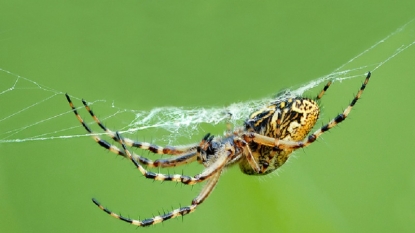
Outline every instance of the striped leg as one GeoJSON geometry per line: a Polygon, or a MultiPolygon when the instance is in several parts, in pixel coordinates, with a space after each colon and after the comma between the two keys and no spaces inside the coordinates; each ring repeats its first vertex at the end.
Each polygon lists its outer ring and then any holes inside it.
{"type": "MultiPolygon", "coordinates": [[[[131,147],[134,147],[146,150],[148,150],[156,154],[180,155],[196,150],[197,146],[196,144],[191,145],[187,146],[176,147],[170,146],[163,147],[152,144],[146,142],[142,142],[136,141],[126,138],[122,139],[124,140],[125,144],[131,147]]],[[[90,114],[94,120],[100,127],[102,129],[114,140],[117,141],[116,137],[115,132],[114,132],[103,125],[101,121],[98,119],[89,106],[85,100],[81,100],[87,110],[90,114]]]]}
{"type": "Polygon", "coordinates": [[[135,160],[134,160],[125,143],[121,136],[116,132],[117,141],[121,141],[120,142],[124,151],[127,156],[134,164],[144,177],[155,180],[164,181],[171,181],[181,183],[188,185],[193,185],[204,181],[208,179],[218,172],[221,171],[226,164],[229,159],[234,155],[234,148],[230,148],[230,146],[226,146],[222,148],[223,150],[218,152],[218,158],[211,164],[206,168],[199,174],[193,177],[177,174],[169,175],[171,174],[166,174],[156,173],[148,171],[141,165],[135,160]]]}
{"type": "Polygon", "coordinates": [[[351,111],[353,107],[360,98],[371,76],[369,71],[365,80],[360,89],[347,108],[340,114],[333,119],[328,123],[324,125],[319,129],[302,141],[298,142],[281,140],[277,138],[273,138],[251,132],[243,135],[244,139],[248,143],[252,141],[262,145],[273,147],[277,147],[283,149],[294,148],[292,149],[302,148],[306,147],[314,142],[319,137],[325,132],[326,132],[340,123],[345,120],[351,111]]]}
{"type": "Polygon", "coordinates": [[[325,93],[332,83],[332,81],[329,81],[324,87],[322,91],[321,89],[321,92],[317,95],[315,99],[318,100],[322,98],[322,97],[325,93]]]}
{"type": "Polygon", "coordinates": [[[234,143],[239,147],[244,149],[244,154],[246,159],[252,168],[256,173],[258,173],[260,172],[260,168],[258,164],[253,156],[250,148],[247,143],[242,139],[238,137],[234,139],[234,143]]]}
{"type": "Polygon", "coordinates": [[[195,211],[197,206],[201,204],[210,194],[213,190],[217,183],[221,174],[221,171],[215,174],[209,179],[204,187],[198,196],[192,201],[191,205],[184,207],[179,208],[165,214],[142,220],[136,220],[124,217],[111,211],[100,204],[96,199],[92,199],[93,203],[99,207],[102,210],[113,217],[134,225],[142,227],[150,226],[180,216],[186,215],[195,211]]]}
{"type": "MultiPolygon", "coordinates": [[[[172,159],[160,159],[153,161],[151,160],[133,153],[132,154],[133,159],[146,166],[151,167],[171,167],[180,165],[192,162],[196,160],[196,149],[194,145],[182,148],[183,152],[181,155],[177,154],[179,156],[172,159]]],[[[110,151],[118,155],[125,157],[128,157],[124,152],[117,147],[113,145],[102,139],[96,135],[94,133],[78,113],[69,96],[66,93],[66,97],[74,113],[78,120],[95,141],[101,146],[110,151]]],[[[149,150],[155,153],[160,152],[167,152],[176,153],[178,149],[174,147],[168,147],[164,148],[149,144],[150,143],[141,143],[150,148],[149,150]]],[[[86,104],[88,110],[98,124],[106,129],[100,121],[95,116],[86,104]]],[[[106,130],[106,132],[110,134],[110,136],[114,138],[111,134],[112,131],[106,130]]],[[[128,139],[128,142],[133,143],[134,141],[128,139]]],[[[139,142],[135,142],[136,144],[139,142]]]]}

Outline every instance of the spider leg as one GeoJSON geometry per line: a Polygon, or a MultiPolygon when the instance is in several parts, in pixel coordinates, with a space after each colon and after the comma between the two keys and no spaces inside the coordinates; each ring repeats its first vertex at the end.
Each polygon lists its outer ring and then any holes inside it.
{"type": "Polygon", "coordinates": [[[232,115],[233,117],[232,113],[228,112],[227,113],[229,116],[230,117],[226,119],[226,126],[225,137],[228,137],[232,135],[233,133],[232,129],[233,127],[232,122],[231,124],[232,115]]]}
{"type": "Polygon", "coordinates": [[[93,203],[99,207],[102,210],[113,217],[134,225],[144,227],[153,225],[180,216],[186,215],[195,211],[197,206],[201,204],[210,194],[213,190],[217,183],[221,174],[220,170],[210,178],[207,182],[200,193],[197,197],[193,199],[191,205],[184,207],[179,208],[165,214],[142,220],[137,220],[124,217],[111,211],[100,204],[96,199],[92,199],[93,203]]]}
{"type": "Polygon", "coordinates": [[[341,113],[333,119],[328,123],[324,125],[319,129],[302,141],[297,142],[295,141],[291,141],[281,140],[277,138],[273,138],[262,135],[256,133],[250,132],[243,135],[244,140],[249,143],[249,142],[253,141],[259,144],[268,146],[273,147],[277,147],[281,149],[285,149],[292,148],[292,149],[303,148],[311,144],[312,143],[325,132],[326,132],[340,123],[345,120],[351,111],[353,107],[360,98],[371,76],[371,72],[368,72],[367,76],[360,89],[347,108],[341,113]]]}
{"type": "MultiPolygon", "coordinates": [[[[187,152],[184,152],[173,159],[158,159],[154,161],[138,155],[134,153],[131,154],[132,158],[140,163],[149,167],[169,167],[176,166],[192,162],[196,160],[196,149],[192,150],[188,150],[187,152]]],[[[80,116],[72,102],[69,96],[66,93],[66,97],[74,113],[78,120],[95,141],[101,146],[110,151],[120,156],[127,157],[124,151],[121,150],[117,147],[111,144],[105,140],[94,134],[90,127],[86,124],[82,117],[80,116]]]]}
{"type": "Polygon", "coordinates": [[[126,155],[133,163],[136,167],[142,174],[146,178],[155,180],[164,181],[171,181],[181,183],[188,185],[193,185],[204,181],[208,179],[217,173],[217,172],[222,170],[225,166],[227,162],[234,154],[234,148],[229,145],[223,147],[222,151],[219,152],[216,161],[215,161],[202,171],[202,173],[198,174],[193,177],[177,174],[169,175],[171,174],[166,174],[156,173],[148,171],[141,165],[135,160],[133,158],[122,138],[117,131],[116,133],[117,140],[119,140],[126,155]]]}
{"type": "MultiPolygon", "coordinates": [[[[135,141],[128,138],[124,138],[124,140],[125,144],[131,147],[134,147],[146,150],[148,150],[156,154],[157,154],[180,155],[188,152],[196,150],[197,145],[196,144],[185,146],[169,146],[163,147],[149,143],[145,142],[135,141]]],[[[86,109],[94,120],[100,127],[102,129],[114,140],[118,142],[116,138],[115,132],[111,130],[105,126],[104,125],[93,112],[85,100],[81,100],[86,109]]]]}
{"type": "Polygon", "coordinates": [[[324,87],[322,91],[321,89],[321,92],[317,95],[315,99],[318,100],[322,98],[322,97],[325,93],[332,83],[331,79],[329,82],[328,80],[328,82],[324,87]]]}
{"type": "Polygon", "coordinates": [[[243,148],[245,157],[252,168],[256,173],[258,173],[260,172],[260,168],[258,164],[253,156],[250,148],[246,142],[242,139],[238,137],[234,139],[235,144],[239,147],[243,148]]]}

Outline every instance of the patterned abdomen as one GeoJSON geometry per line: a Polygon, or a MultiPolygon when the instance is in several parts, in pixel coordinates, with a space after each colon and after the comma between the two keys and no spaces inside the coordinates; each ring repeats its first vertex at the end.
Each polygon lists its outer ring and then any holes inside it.
{"type": "MultiPolygon", "coordinates": [[[[276,138],[286,141],[300,141],[304,139],[315,125],[319,115],[319,106],[314,100],[300,97],[291,98],[281,101],[274,102],[270,105],[251,114],[246,126],[248,131],[250,130],[269,137],[276,138]]],[[[265,175],[275,170],[279,167],[284,164],[294,149],[280,149],[262,145],[252,142],[249,146],[255,159],[259,165],[261,169],[260,173],[255,173],[246,161],[240,162],[240,167],[243,172],[250,175],[265,175]]]]}

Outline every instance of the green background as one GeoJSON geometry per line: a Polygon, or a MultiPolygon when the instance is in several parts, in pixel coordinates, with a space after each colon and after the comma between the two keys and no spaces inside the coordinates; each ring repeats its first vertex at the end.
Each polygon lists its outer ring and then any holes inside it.
{"type": "MultiPolygon", "coordinates": [[[[260,178],[243,175],[236,166],[227,170],[212,195],[193,214],[145,229],[138,229],[108,216],[92,204],[90,198],[95,197],[112,210],[134,218],[147,218],[167,210],[188,204],[201,188],[149,181],[142,178],[132,165],[99,147],[88,137],[7,143],[3,140],[30,137],[73,127],[44,137],[85,134],[70,110],[62,93],[69,92],[79,107],[81,96],[89,101],[106,100],[92,106],[99,116],[107,117],[118,110],[129,110],[104,121],[111,128],[118,129],[132,121],[132,110],[148,110],[161,106],[205,107],[225,106],[234,102],[258,99],[271,95],[286,87],[297,86],[327,74],[376,43],[415,17],[415,1],[409,1],[238,1],[5,1],[0,2],[0,68],[13,73],[0,72],[0,162],[0,232],[320,232],[415,232],[415,160],[413,142],[415,137],[413,97],[415,66],[415,47],[411,47],[375,71],[366,91],[347,120],[310,147],[296,152],[295,156],[275,175],[260,178]],[[20,75],[57,91],[46,91],[19,77],[15,90],[3,93],[20,75]],[[26,130],[20,128],[48,119],[26,130]],[[18,111],[37,103],[26,111],[18,111]]],[[[334,117],[347,105],[357,91],[367,69],[357,72],[361,77],[333,85],[323,100],[324,107],[320,125],[334,117]]],[[[384,60],[403,44],[415,41],[415,25],[409,27],[366,56],[351,63],[346,68],[357,68],[384,60]]],[[[177,143],[197,142],[207,132],[221,134],[224,125],[206,126],[190,139],[179,139],[177,143]]],[[[153,141],[165,132],[141,131],[130,136],[142,140],[153,141]]],[[[194,174],[201,170],[199,165],[183,167],[183,173],[194,174]]],[[[310,91],[310,96],[318,92],[320,87],[310,91]]],[[[81,113],[86,119],[87,113],[82,109],[81,113]]]]}

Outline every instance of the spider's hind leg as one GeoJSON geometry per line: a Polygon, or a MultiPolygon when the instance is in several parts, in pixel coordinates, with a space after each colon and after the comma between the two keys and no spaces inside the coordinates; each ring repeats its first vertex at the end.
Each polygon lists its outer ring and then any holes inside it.
{"type": "Polygon", "coordinates": [[[290,141],[273,138],[262,135],[252,132],[247,133],[243,136],[245,141],[249,142],[253,141],[259,144],[268,146],[273,147],[277,147],[280,149],[291,149],[289,148],[295,149],[302,148],[306,147],[314,142],[319,137],[324,133],[328,131],[332,128],[336,126],[347,118],[352,109],[356,103],[360,98],[368,83],[371,76],[371,74],[369,71],[366,78],[358,92],[353,99],[347,108],[344,109],[343,113],[341,113],[333,119],[328,123],[324,125],[319,129],[312,134],[307,137],[302,141],[290,141]]]}
{"type": "Polygon", "coordinates": [[[332,83],[331,79],[330,82],[329,80],[320,92],[316,97],[315,100],[317,100],[321,99],[332,83]]]}
{"type": "Polygon", "coordinates": [[[366,78],[358,92],[348,106],[344,109],[345,110],[330,121],[330,122],[324,125],[319,129],[302,141],[300,142],[294,142],[280,141],[279,143],[279,147],[284,148],[302,148],[307,146],[314,142],[319,137],[324,133],[328,131],[339,124],[347,118],[351,111],[354,106],[360,98],[368,83],[371,76],[371,72],[368,72],[366,78]]]}

